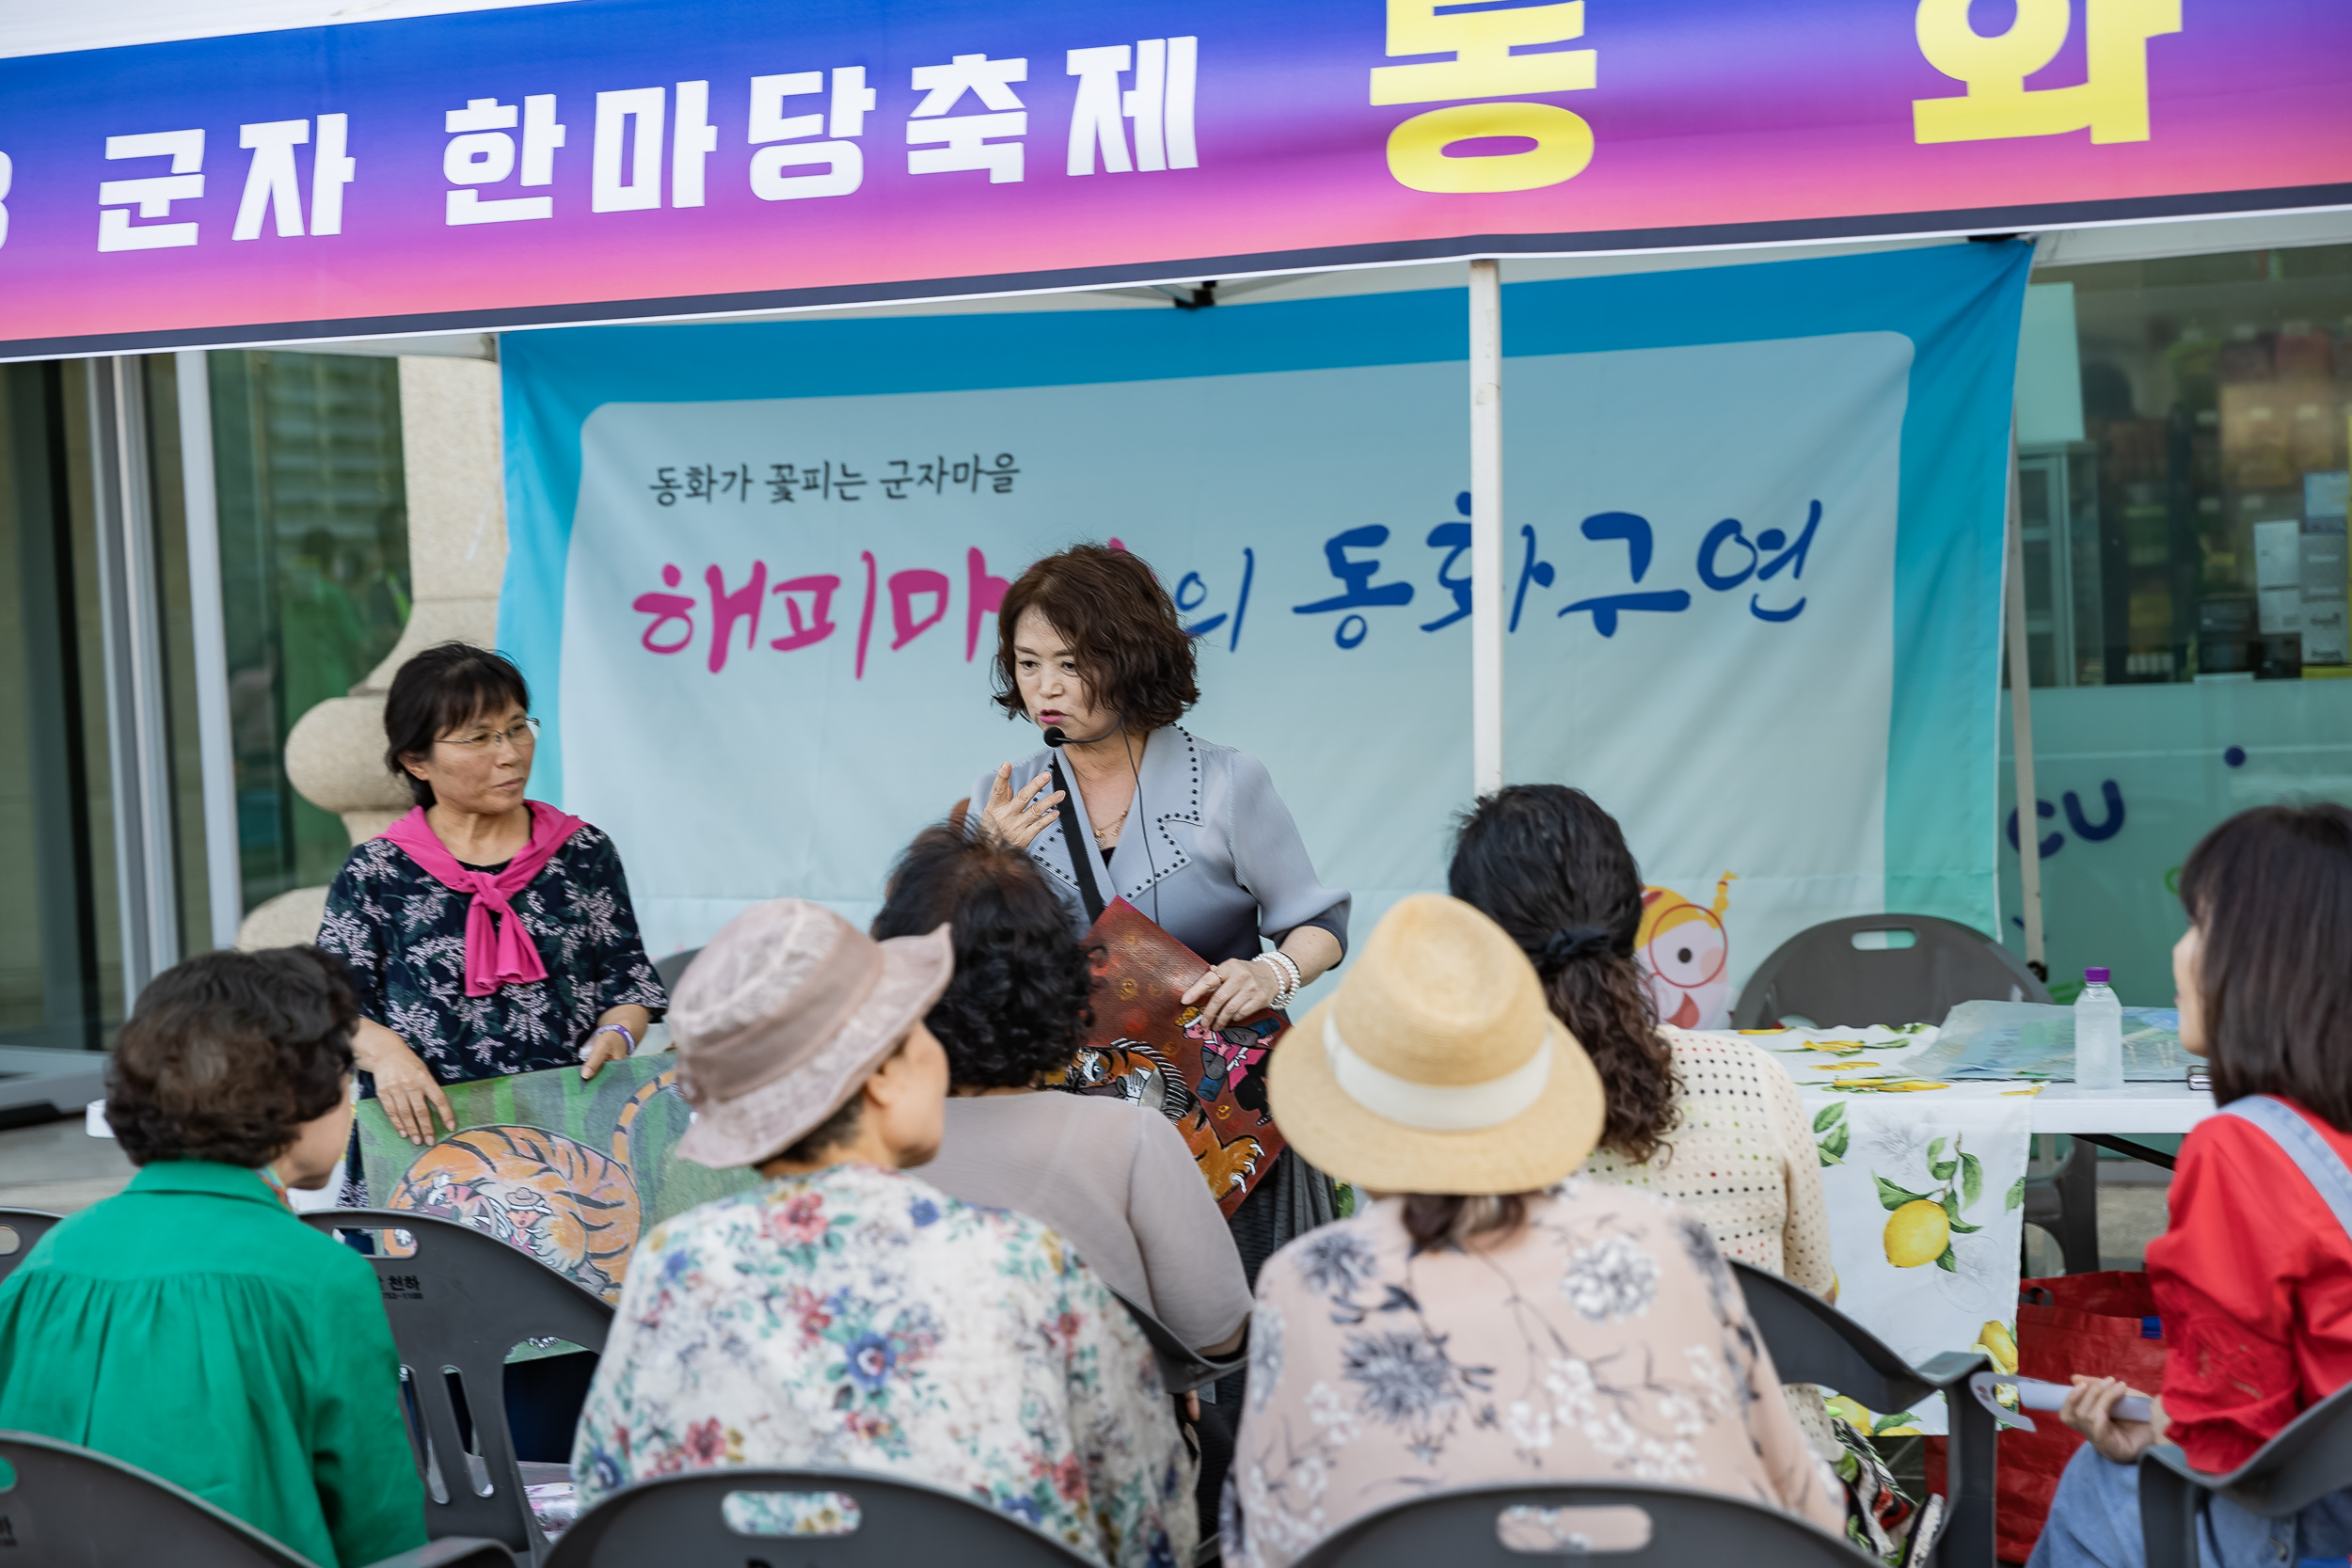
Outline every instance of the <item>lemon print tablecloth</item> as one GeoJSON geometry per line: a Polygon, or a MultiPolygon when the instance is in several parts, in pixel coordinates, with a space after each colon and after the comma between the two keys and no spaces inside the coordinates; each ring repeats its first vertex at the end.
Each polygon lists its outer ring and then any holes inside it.
{"type": "MultiPolygon", "coordinates": [[[[1915,1364],[1945,1351],[1982,1348],[2011,1370],[2033,1086],[2007,1081],[1947,1082],[1909,1069],[1937,1038],[1933,1026],[1908,1028],[1829,1028],[1780,1031],[1750,1037],[1789,1069],[1810,1117],[1826,1197],[1840,1307],[1915,1364]]],[[[1913,1411],[1867,1413],[1878,1431],[1943,1433],[1947,1425],[1940,1401],[1913,1411]]]]}

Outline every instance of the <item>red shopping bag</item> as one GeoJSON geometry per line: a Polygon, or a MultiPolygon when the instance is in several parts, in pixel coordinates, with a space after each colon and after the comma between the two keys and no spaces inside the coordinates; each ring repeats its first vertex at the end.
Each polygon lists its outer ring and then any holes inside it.
{"type": "MultiPolygon", "coordinates": [[[[2115,1271],[2021,1281],[2016,1337],[2020,1375],[2067,1385],[2074,1374],[2116,1377],[2149,1394],[2160,1391],[2166,1348],[2146,1273],[2115,1271]]],[[[1996,1442],[1996,1552],[2003,1562],[2022,1563],[2029,1555],[2044,1525],[2060,1473],[2085,1440],[2052,1413],[2034,1413],[2035,1432],[2002,1429],[1996,1442]]],[[[1930,1490],[1943,1490],[1943,1439],[1931,1438],[1927,1465],[1930,1490]]]]}

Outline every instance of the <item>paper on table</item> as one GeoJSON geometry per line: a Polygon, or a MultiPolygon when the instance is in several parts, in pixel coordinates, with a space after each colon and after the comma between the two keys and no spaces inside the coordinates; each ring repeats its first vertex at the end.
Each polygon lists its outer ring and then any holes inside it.
{"type": "MultiPolygon", "coordinates": [[[[1925,1076],[1961,1080],[2040,1078],[2072,1080],[2074,1076],[2074,1017],[2072,1007],[2025,1003],[1973,1001],[1955,1006],[1933,1044],[1910,1064],[1925,1076]]],[[[2123,1077],[2128,1081],[2181,1083],[2197,1061],[2179,1045],[2177,1010],[2166,1008],[2125,1007],[2122,1011],[2123,1077]]]]}

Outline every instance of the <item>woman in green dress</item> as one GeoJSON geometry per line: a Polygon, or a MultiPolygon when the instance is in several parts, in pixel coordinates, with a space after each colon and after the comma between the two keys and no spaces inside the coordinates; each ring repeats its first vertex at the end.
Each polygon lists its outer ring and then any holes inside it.
{"type": "Polygon", "coordinates": [[[326,1568],[370,1563],[426,1544],[422,1491],[402,1416],[399,1363],[371,1264],[293,1212],[286,1190],[324,1188],[335,1170],[351,1123],[352,1032],[359,1012],[340,963],[311,947],[210,953],[184,961],[148,985],[117,1043],[105,1114],[125,1154],[141,1168],[126,1191],[62,1222],[0,1286],[0,1426],[87,1447],[182,1486],[326,1568]]]}

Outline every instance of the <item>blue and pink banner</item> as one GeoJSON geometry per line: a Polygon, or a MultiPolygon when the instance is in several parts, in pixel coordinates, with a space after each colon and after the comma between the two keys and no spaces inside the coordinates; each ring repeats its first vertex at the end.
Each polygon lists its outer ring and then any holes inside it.
{"type": "MultiPolygon", "coordinates": [[[[552,330],[502,339],[509,550],[499,629],[546,721],[532,788],[614,835],[651,951],[697,946],[749,903],[786,895],[825,900],[864,925],[896,853],[992,768],[1037,746],[988,697],[1000,597],[1029,562],[1079,539],[1116,539],[1154,566],[1198,641],[1202,700],[1184,723],[1265,765],[1327,883],[1351,890],[1359,935],[1405,893],[1444,886],[1454,814],[1469,802],[1470,584],[1460,291],[1436,289],[1201,310],[1083,310],[552,330]]],[[[1620,817],[1651,890],[1640,940],[1665,1020],[1720,1025],[1747,974],[1790,934],[1834,916],[1895,909],[1994,928],[1994,726],[2009,411],[2030,245],[2013,243],[1505,286],[1505,750],[1511,779],[1577,784],[1620,817]]]]}
{"type": "Polygon", "coordinates": [[[1069,288],[1456,257],[1668,247],[1873,234],[1995,230],[2352,202],[2352,8],[2312,0],[1596,0],[1458,5],[1431,0],[1205,0],[1181,9],[1112,3],[580,1],[0,61],[0,356],[442,329],[455,330],[1069,288]]]}

